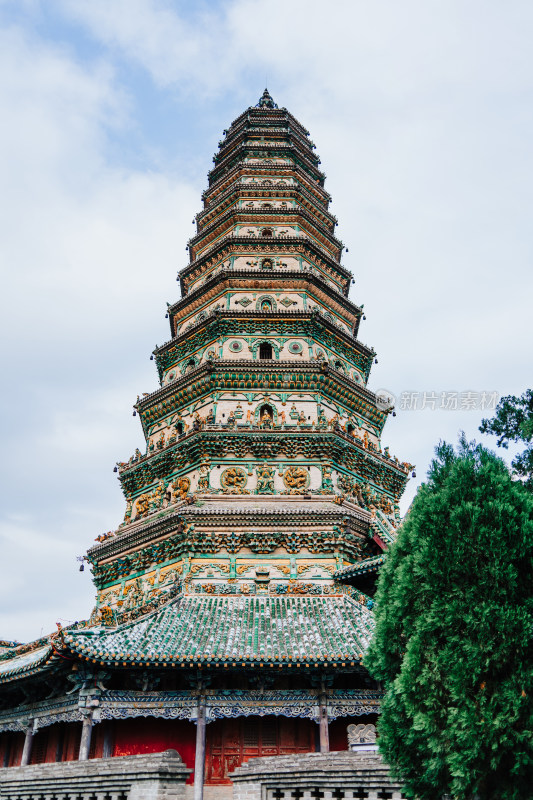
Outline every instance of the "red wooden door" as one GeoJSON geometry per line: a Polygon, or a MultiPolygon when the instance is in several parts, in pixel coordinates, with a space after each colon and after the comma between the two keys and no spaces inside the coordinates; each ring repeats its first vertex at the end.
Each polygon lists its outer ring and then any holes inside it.
{"type": "Polygon", "coordinates": [[[241,753],[240,730],[240,719],[227,719],[208,724],[206,731],[206,743],[207,747],[206,758],[206,782],[214,784],[229,783],[228,774],[242,762],[241,753]]]}
{"type": "Polygon", "coordinates": [[[207,727],[206,756],[206,771],[205,778],[207,784],[230,784],[229,774],[241,764],[251,758],[293,753],[314,751],[315,733],[315,726],[310,720],[290,719],[271,717],[251,717],[245,718],[221,720],[211,723],[207,727]]]}

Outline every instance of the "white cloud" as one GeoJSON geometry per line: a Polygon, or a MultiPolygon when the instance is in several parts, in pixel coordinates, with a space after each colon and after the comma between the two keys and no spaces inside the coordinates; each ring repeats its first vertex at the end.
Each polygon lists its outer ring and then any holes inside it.
{"type": "Polygon", "coordinates": [[[201,19],[190,24],[173,10],[172,4],[158,0],[114,0],[113,4],[101,0],[63,0],[62,5],[68,15],[86,25],[95,36],[111,48],[119,48],[130,59],[141,64],[152,76],[155,81],[164,86],[183,81],[186,77],[196,83],[193,76],[209,71],[212,80],[218,83],[221,73],[225,72],[223,64],[213,72],[214,59],[221,54],[222,42],[216,43],[217,16],[204,12],[201,19]]]}

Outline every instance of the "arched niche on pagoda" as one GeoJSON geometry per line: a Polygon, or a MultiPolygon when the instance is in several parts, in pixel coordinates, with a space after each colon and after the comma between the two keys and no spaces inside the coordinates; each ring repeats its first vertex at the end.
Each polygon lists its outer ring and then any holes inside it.
{"type": "Polygon", "coordinates": [[[182,374],[186,374],[188,372],[193,370],[199,365],[199,361],[196,355],[193,355],[188,357],[182,362],[181,366],[181,370],[182,374]]]}
{"type": "Polygon", "coordinates": [[[260,426],[267,427],[278,424],[278,413],[274,404],[267,402],[259,403],[254,412],[254,423],[260,426]]]}
{"type": "Polygon", "coordinates": [[[279,344],[275,340],[262,338],[255,341],[250,347],[254,359],[261,360],[266,360],[275,359],[279,360],[281,348],[279,344]]]}
{"type": "Polygon", "coordinates": [[[278,310],[277,309],[277,303],[275,299],[270,295],[264,295],[257,298],[256,303],[256,310],[261,311],[266,313],[278,310]]]}

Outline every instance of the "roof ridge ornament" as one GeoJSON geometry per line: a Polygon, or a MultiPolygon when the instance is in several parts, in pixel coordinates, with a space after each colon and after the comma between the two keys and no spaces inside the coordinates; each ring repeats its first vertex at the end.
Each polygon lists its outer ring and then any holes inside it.
{"type": "Polygon", "coordinates": [[[273,100],[267,88],[265,88],[263,94],[256,105],[256,108],[272,108],[270,109],[278,108],[278,106],[273,100]]]}

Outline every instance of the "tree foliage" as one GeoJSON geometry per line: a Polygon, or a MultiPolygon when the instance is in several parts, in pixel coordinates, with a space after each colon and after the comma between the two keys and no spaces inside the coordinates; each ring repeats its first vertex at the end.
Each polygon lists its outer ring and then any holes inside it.
{"type": "Polygon", "coordinates": [[[511,396],[503,397],[497,405],[495,416],[490,419],[483,419],[479,431],[499,436],[497,442],[498,447],[508,448],[510,442],[522,442],[526,444],[525,450],[517,455],[511,463],[517,476],[523,479],[528,488],[533,489],[533,390],[529,389],[521,397],[511,396]]]}
{"type": "Polygon", "coordinates": [[[433,800],[447,793],[458,800],[477,797],[481,800],[524,800],[533,796],[533,496],[517,481],[512,480],[503,461],[482,446],[467,443],[463,435],[457,453],[450,444],[440,443],[429,471],[427,484],[422,485],[387,557],[378,582],[375,636],[365,662],[373,676],[384,684],[385,696],[378,725],[380,751],[398,779],[404,780],[406,796],[433,800]]]}

